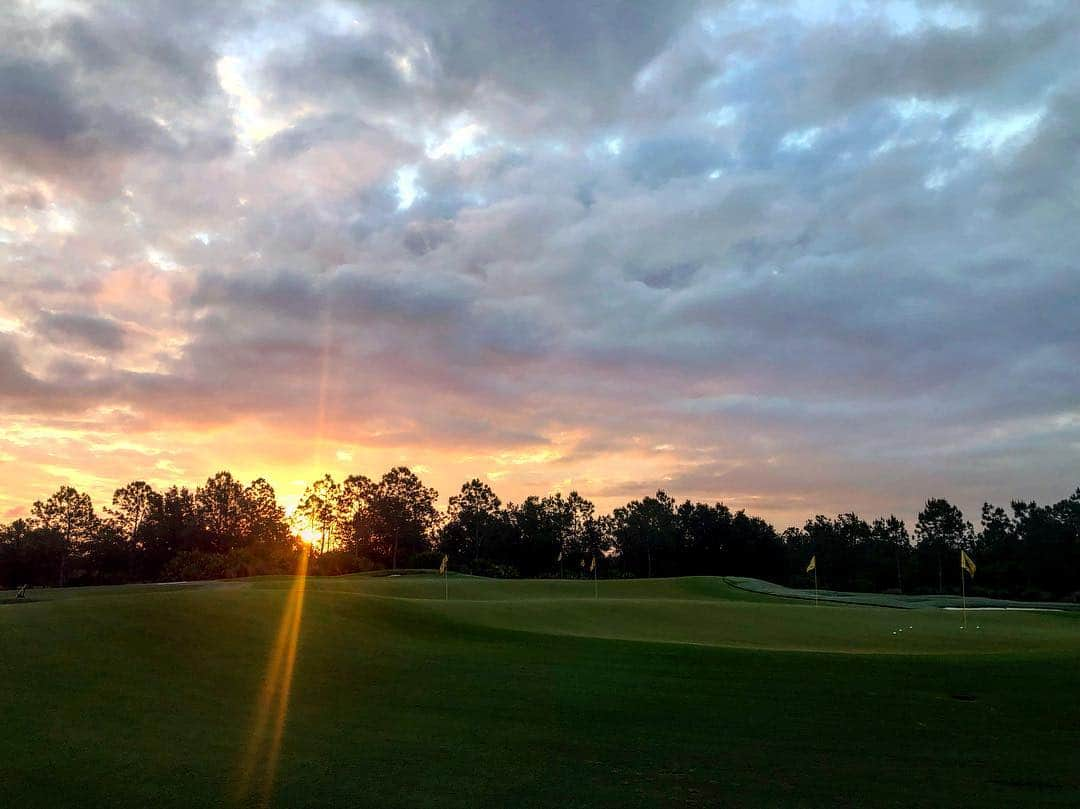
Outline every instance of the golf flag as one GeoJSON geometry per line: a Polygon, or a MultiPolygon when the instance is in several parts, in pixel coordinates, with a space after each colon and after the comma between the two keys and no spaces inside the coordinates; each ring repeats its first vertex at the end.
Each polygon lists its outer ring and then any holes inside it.
{"type": "Polygon", "coordinates": [[[593,555],[589,569],[589,572],[595,572],[596,568],[596,557],[594,556],[593,555]]]}
{"type": "Polygon", "coordinates": [[[561,562],[563,558],[563,552],[561,549],[558,554],[557,561],[561,562]]]}
{"type": "Polygon", "coordinates": [[[816,554],[812,556],[812,557],[806,569],[806,572],[809,573],[816,570],[816,554]]]}
{"type": "Polygon", "coordinates": [[[446,574],[447,570],[448,562],[448,555],[444,554],[440,565],[439,572],[441,574],[446,574]]]}
{"type": "Polygon", "coordinates": [[[960,551],[960,562],[962,570],[965,570],[973,579],[976,569],[976,565],[970,556],[963,550],[960,551]]]}

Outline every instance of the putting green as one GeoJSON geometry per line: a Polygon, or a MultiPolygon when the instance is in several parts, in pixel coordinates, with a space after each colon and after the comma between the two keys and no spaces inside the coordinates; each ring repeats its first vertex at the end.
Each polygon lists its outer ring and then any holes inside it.
{"type": "Polygon", "coordinates": [[[813,604],[746,591],[714,578],[600,581],[598,600],[591,581],[499,581],[451,575],[447,602],[440,577],[418,576],[308,579],[302,600],[288,576],[192,585],[156,585],[30,592],[31,602],[0,606],[0,766],[6,805],[213,806],[221,805],[340,806],[894,806],[1079,805],[1080,613],[971,613],[963,631],[959,612],[813,604]]]}

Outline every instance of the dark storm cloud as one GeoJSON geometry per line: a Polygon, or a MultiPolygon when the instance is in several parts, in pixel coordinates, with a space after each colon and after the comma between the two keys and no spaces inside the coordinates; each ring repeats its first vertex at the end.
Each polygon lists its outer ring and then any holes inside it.
{"type": "Polygon", "coordinates": [[[372,104],[402,100],[408,91],[406,79],[394,63],[394,52],[400,44],[396,38],[383,35],[359,36],[347,32],[342,34],[313,33],[300,52],[281,56],[271,66],[269,77],[278,92],[301,97],[346,92],[372,104]]]}
{"type": "MultiPolygon", "coordinates": [[[[292,341],[300,353],[326,343],[323,326],[334,329],[335,350],[385,363],[384,374],[393,375],[395,363],[404,362],[410,350],[419,349],[411,360],[456,367],[492,362],[496,357],[508,361],[541,354],[552,338],[541,309],[524,301],[484,301],[483,285],[468,276],[406,272],[393,275],[344,265],[320,277],[286,271],[263,278],[206,274],[191,299],[202,320],[216,325],[203,337],[228,344],[244,331],[253,338],[271,340],[279,351],[292,341]],[[229,322],[225,318],[239,311],[258,313],[258,321],[229,322]]],[[[217,357],[224,346],[217,345],[209,355],[217,357]]]]}
{"type": "Polygon", "coordinates": [[[1057,18],[1028,26],[1004,27],[989,19],[977,29],[930,30],[918,36],[891,33],[880,25],[854,29],[828,28],[807,36],[802,56],[806,63],[818,65],[817,71],[809,72],[803,100],[810,108],[838,111],[878,97],[945,97],[979,91],[997,81],[1007,89],[1038,90],[1043,80],[1037,75],[1028,77],[1022,69],[1014,76],[1005,76],[1007,72],[1039,59],[1043,53],[1075,37],[1077,21],[1057,18]]]}
{"type": "Polygon", "coordinates": [[[449,86],[464,85],[476,102],[498,106],[497,95],[506,94],[514,103],[533,107],[526,115],[541,115],[546,125],[561,131],[565,124],[578,125],[610,121],[617,111],[621,97],[629,91],[636,72],[665,45],[671,36],[690,18],[697,3],[680,1],[661,4],[625,3],[609,0],[584,4],[567,0],[529,0],[520,3],[462,2],[445,4],[436,14],[427,3],[391,4],[427,41],[449,86]]]}
{"type": "Polygon", "coordinates": [[[0,336],[0,395],[7,401],[17,400],[37,393],[40,389],[40,384],[24,368],[17,349],[11,340],[0,336]]]}
{"type": "Polygon", "coordinates": [[[207,46],[206,34],[213,29],[214,21],[177,14],[171,4],[140,6],[141,14],[125,14],[120,7],[93,9],[89,14],[37,19],[32,4],[17,3],[0,24],[4,46],[0,64],[0,152],[20,167],[79,186],[98,183],[95,195],[116,192],[116,160],[159,154],[174,159],[210,159],[224,155],[233,147],[233,134],[221,114],[224,107],[215,74],[213,49],[207,46]]]}
{"type": "Polygon", "coordinates": [[[421,446],[470,455],[503,484],[550,488],[584,480],[598,496],[640,496],[662,485],[681,495],[739,498],[787,520],[834,508],[910,511],[931,492],[964,498],[1061,497],[1076,459],[1079,270],[1080,72],[1073,53],[1080,16],[1073,3],[866,4],[839,14],[832,4],[548,2],[93,5],[75,15],[20,3],[0,26],[0,268],[8,292],[0,302],[0,377],[6,409],[128,407],[142,421],[209,425],[254,417],[283,431],[308,429],[316,411],[327,436],[385,448],[421,446]]]}
{"type": "Polygon", "coordinates": [[[116,380],[95,375],[83,364],[61,359],[51,362],[45,375],[39,375],[27,370],[26,359],[13,340],[0,333],[0,406],[9,415],[60,414],[79,414],[89,408],[108,402],[115,402],[123,399],[116,380]]]}
{"type": "Polygon", "coordinates": [[[114,352],[122,348],[126,341],[126,332],[123,326],[111,319],[87,314],[64,312],[44,312],[37,320],[37,331],[54,341],[114,352]]]}
{"type": "Polygon", "coordinates": [[[44,176],[68,177],[78,184],[87,170],[87,164],[143,153],[158,153],[172,157],[204,159],[225,154],[232,147],[232,137],[229,133],[171,129],[134,108],[116,106],[106,99],[98,100],[88,97],[84,89],[73,82],[74,65],[65,61],[50,62],[34,59],[0,60],[0,152],[17,165],[38,171],[44,176]]]}
{"type": "Polygon", "coordinates": [[[216,16],[209,18],[187,13],[174,3],[144,5],[140,15],[125,14],[120,7],[99,9],[92,17],[74,16],[64,19],[52,29],[52,33],[67,49],[74,62],[91,77],[113,75],[124,70],[130,77],[135,72],[140,72],[139,81],[145,80],[148,71],[155,81],[167,85],[172,92],[194,101],[219,93],[214,70],[214,53],[207,35],[227,20],[216,16]]]}
{"type": "Polygon", "coordinates": [[[85,131],[89,125],[87,116],[78,108],[74,93],[59,71],[41,61],[15,60],[0,64],[0,135],[19,136],[43,141],[52,144],[65,142],[85,131]]]}

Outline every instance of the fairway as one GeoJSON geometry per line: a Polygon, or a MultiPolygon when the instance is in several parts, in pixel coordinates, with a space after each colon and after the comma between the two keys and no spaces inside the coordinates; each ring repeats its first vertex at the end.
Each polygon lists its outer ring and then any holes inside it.
{"type": "Polygon", "coordinates": [[[959,612],[805,602],[746,590],[716,578],[601,581],[597,600],[592,581],[505,581],[450,575],[447,602],[442,578],[430,575],[309,578],[301,594],[293,578],[275,577],[189,585],[155,585],[31,591],[32,602],[0,605],[0,768],[6,805],[19,807],[244,805],[413,807],[522,806],[1075,806],[1080,804],[1080,612],[972,612],[963,631],[959,612]],[[274,753],[253,747],[264,689],[286,623],[296,627],[287,694],[274,753]]]}

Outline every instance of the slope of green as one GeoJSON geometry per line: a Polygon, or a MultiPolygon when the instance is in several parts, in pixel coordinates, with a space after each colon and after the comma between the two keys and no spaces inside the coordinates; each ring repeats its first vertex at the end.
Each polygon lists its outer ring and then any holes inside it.
{"type": "MultiPolygon", "coordinates": [[[[817,601],[907,609],[921,609],[960,608],[963,602],[960,596],[940,595],[897,595],[877,593],[859,593],[827,590],[795,589],[763,580],[743,577],[726,577],[725,581],[731,586],[749,593],[759,594],[806,601],[817,601]]],[[[1080,611],[1080,603],[1030,602],[970,596],[966,600],[968,607],[972,609],[986,608],[1023,610],[1040,609],[1063,611],[1080,611]]]]}
{"type": "MultiPolygon", "coordinates": [[[[662,598],[689,600],[727,600],[772,602],[776,599],[765,593],[757,593],[731,586],[726,580],[716,577],[691,577],[643,580],[639,579],[605,580],[595,583],[591,579],[533,580],[492,579],[452,574],[449,578],[450,595],[455,600],[485,600],[575,599],[592,598],[598,591],[605,599],[662,598]]],[[[366,594],[419,599],[443,599],[445,594],[442,579],[429,573],[415,572],[408,575],[376,575],[362,574],[322,580],[319,586],[333,590],[362,592],[366,594]]],[[[282,580],[278,577],[250,580],[273,585],[282,580]]]]}
{"type": "MultiPolygon", "coordinates": [[[[449,602],[437,577],[309,579],[272,802],[276,806],[466,807],[471,806],[1076,806],[1080,800],[1079,618],[1076,614],[984,613],[964,635],[957,614],[792,603],[738,590],[717,579],[600,582],[601,599],[594,600],[592,582],[507,582],[452,576],[449,602]]],[[[6,806],[230,806],[292,580],[265,578],[234,582],[32,593],[33,603],[0,606],[0,770],[6,806]]]]}

